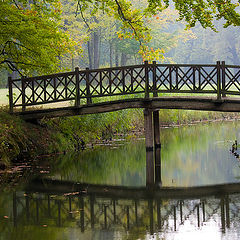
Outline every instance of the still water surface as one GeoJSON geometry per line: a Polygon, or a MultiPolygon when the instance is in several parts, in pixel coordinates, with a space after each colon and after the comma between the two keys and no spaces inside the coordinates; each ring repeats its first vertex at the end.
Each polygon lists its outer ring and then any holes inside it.
{"type": "Polygon", "coordinates": [[[14,187],[8,187],[0,192],[0,240],[10,239],[23,240],[27,239],[46,240],[64,239],[68,240],[87,239],[99,240],[112,239],[221,239],[240,239],[240,162],[229,151],[234,140],[240,140],[240,122],[226,122],[190,126],[177,128],[167,128],[161,130],[161,139],[162,143],[161,156],[162,168],[161,173],[162,187],[156,186],[152,188],[146,187],[146,157],[144,140],[117,141],[110,146],[96,147],[92,150],[55,157],[53,165],[41,167],[38,174],[33,174],[30,168],[24,174],[26,180],[14,187]],[[192,187],[189,191],[184,187],[192,187]]]}

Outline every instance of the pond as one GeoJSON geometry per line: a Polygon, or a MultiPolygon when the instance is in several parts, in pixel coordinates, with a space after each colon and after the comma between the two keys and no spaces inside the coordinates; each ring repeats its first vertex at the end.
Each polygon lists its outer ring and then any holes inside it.
{"type": "Polygon", "coordinates": [[[240,141],[240,122],[234,121],[232,122],[219,122],[161,129],[161,183],[146,186],[146,155],[144,139],[115,140],[108,146],[96,146],[78,153],[69,153],[44,160],[41,166],[22,168],[25,170],[15,173],[23,176],[21,181],[16,186],[8,179],[4,189],[0,194],[0,240],[11,239],[17,240],[34,239],[38,240],[57,239],[97,239],[194,239],[229,239],[234,240],[240,238],[240,161],[229,151],[235,139],[240,141]]]}

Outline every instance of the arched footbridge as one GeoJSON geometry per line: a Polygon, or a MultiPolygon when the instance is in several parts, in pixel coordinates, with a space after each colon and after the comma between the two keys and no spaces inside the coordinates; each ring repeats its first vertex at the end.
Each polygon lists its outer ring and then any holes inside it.
{"type": "Polygon", "coordinates": [[[139,65],[98,69],[91,70],[87,69],[83,70],[75,69],[76,71],[35,77],[16,79],[9,78],[9,101],[10,111],[18,115],[27,120],[48,117],[69,116],[86,114],[107,112],[130,108],[139,108],[150,109],[154,111],[161,109],[184,109],[199,110],[222,111],[236,112],[240,111],[240,98],[236,98],[240,95],[240,66],[227,65],[223,62],[218,61],[217,63],[212,65],[194,64],[161,64],[144,62],[144,64],[139,65]]]}

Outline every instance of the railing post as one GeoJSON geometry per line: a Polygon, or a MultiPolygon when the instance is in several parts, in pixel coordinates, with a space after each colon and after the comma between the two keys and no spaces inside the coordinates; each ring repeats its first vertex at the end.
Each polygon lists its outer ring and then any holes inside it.
{"type": "Polygon", "coordinates": [[[13,111],[13,94],[12,83],[12,79],[9,75],[8,80],[9,94],[9,108],[11,114],[13,111]]]}
{"type": "Polygon", "coordinates": [[[173,88],[172,87],[172,68],[173,67],[169,66],[169,80],[170,88],[170,92],[171,92],[173,88]]]}
{"type": "Polygon", "coordinates": [[[222,97],[226,97],[225,86],[225,80],[226,82],[225,77],[225,61],[222,61],[222,67],[221,65],[222,69],[222,97]]]}
{"type": "Polygon", "coordinates": [[[86,84],[87,98],[87,104],[91,104],[92,102],[90,94],[90,85],[89,80],[90,82],[89,74],[90,76],[89,72],[89,68],[86,68],[86,84]]]}
{"type": "Polygon", "coordinates": [[[145,76],[145,98],[149,98],[149,77],[148,73],[149,71],[148,67],[149,69],[148,61],[146,61],[144,62],[145,76]]]}
{"type": "Polygon", "coordinates": [[[77,66],[75,69],[76,83],[76,92],[75,105],[76,107],[80,106],[80,89],[79,74],[79,69],[77,66]]]}
{"type": "Polygon", "coordinates": [[[23,112],[27,109],[26,108],[25,104],[26,100],[25,85],[25,80],[23,76],[21,79],[22,87],[22,110],[23,112]]]}
{"type": "Polygon", "coordinates": [[[122,81],[123,93],[125,93],[125,72],[123,68],[122,70],[122,81]]]}
{"type": "MultiPolygon", "coordinates": [[[[57,84],[56,80],[57,80],[55,76],[54,76],[53,80],[54,92],[54,100],[57,100],[57,84]]],[[[47,89],[44,90],[47,92],[47,89]]],[[[43,81],[46,82],[46,81],[47,80],[43,81]]]]}
{"type": "Polygon", "coordinates": [[[112,83],[111,74],[111,70],[108,71],[109,83],[109,92],[111,95],[112,91],[112,83]]]}
{"type": "Polygon", "coordinates": [[[179,67],[178,66],[174,66],[173,69],[174,72],[175,70],[175,77],[176,75],[175,80],[175,86],[171,87],[174,88],[172,89],[179,90],[178,88],[179,84],[178,77],[178,71],[179,67]]]}
{"type": "Polygon", "coordinates": [[[220,61],[217,61],[217,66],[216,64],[217,70],[217,99],[220,100],[221,98],[221,66],[220,61]]]}
{"type": "Polygon", "coordinates": [[[152,67],[153,73],[153,97],[158,97],[157,89],[157,85],[156,72],[156,61],[153,61],[152,67]]]}
{"type": "Polygon", "coordinates": [[[192,68],[193,74],[193,91],[197,90],[196,89],[196,78],[195,74],[196,70],[194,65],[192,68]]]}

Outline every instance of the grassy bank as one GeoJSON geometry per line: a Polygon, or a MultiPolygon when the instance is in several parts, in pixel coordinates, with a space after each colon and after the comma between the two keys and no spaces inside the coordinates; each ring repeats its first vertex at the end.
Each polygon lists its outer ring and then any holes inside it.
{"type": "Polygon", "coordinates": [[[44,126],[40,125],[35,125],[25,122],[19,118],[15,116],[8,114],[6,109],[2,108],[0,110],[0,169],[2,169],[9,165],[13,161],[17,161],[20,159],[25,158],[29,159],[33,158],[37,155],[46,154],[52,152],[56,152],[61,151],[63,146],[68,146],[68,139],[62,137],[59,132],[44,126]]]}
{"type": "MultiPolygon", "coordinates": [[[[131,109],[108,113],[52,119],[48,120],[42,120],[39,125],[24,122],[20,118],[11,115],[7,113],[7,109],[2,108],[0,111],[0,166],[3,168],[8,165],[14,160],[16,161],[21,158],[25,157],[29,159],[39,155],[60,152],[77,149],[81,149],[84,145],[98,141],[108,140],[118,135],[122,136],[123,135],[127,136],[142,132],[144,123],[143,118],[143,113],[142,109],[131,109]]],[[[240,114],[232,113],[209,112],[174,110],[160,110],[160,119],[161,125],[175,125],[186,124],[198,121],[232,118],[238,118],[240,114]]]]}

